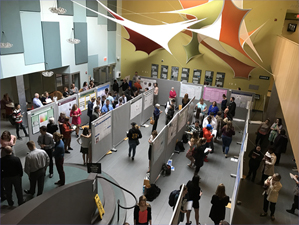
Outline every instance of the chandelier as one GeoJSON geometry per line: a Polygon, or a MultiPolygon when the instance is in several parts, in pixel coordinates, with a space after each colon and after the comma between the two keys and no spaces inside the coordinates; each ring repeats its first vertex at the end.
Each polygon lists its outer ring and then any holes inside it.
{"type": "Polygon", "coordinates": [[[74,28],[72,28],[71,35],[72,36],[68,39],[67,40],[69,43],[74,44],[79,44],[80,42],[80,40],[79,39],[75,39],[74,36],[74,28]]]}
{"type": "Polygon", "coordinates": [[[0,48],[10,48],[14,45],[8,42],[7,41],[6,35],[5,34],[3,30],[2,33],[0,45],[0,48]]]}
{"type": "Polygon", "coordinates": [[[54,2],[54,6],[49,8],[49,10],[53,13],[60,14],[58,15],[62,14],[64,14],[68,11],[67,10],[61,7],[57,7],[56,2],[56,0],[54,2]]]}
{"type": "Polygon", "coordinates": [[[42,72],[42,75],[46,77],[50,77],[54,75],[54,72],[52,71],[46,71],[42,72]]]}

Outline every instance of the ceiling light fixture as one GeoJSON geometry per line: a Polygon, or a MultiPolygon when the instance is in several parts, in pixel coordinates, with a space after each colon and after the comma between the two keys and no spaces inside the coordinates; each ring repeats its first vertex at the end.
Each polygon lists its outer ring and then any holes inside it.
{"type": "Polygon", "coordinates": [[[10,48],[14,45],[8,42],[7,41],[6,35],[5,34],[3,30],[2,32],[0,46],[0,48],[10,48]]]}
{"type": "Polygon", "coordinates": [[[52,71],[46,71],[42,72],[42,75],[46,77],[50,77],[54,75],[54,72],[52,71]]]}
{"type": "Polygon", "coordinates": [[[79,39],[75,39],[74,36],[74,28],[72,28],[71,34],[71,38],[67,39],[68,42],[72,44],[79,44],[80,42],[80,40],[79,39]]]}
{"type": "Polygon", "coordinates": [[[49,8],[49,10],[53,13],[60,14],[58,15],[63,14],[64,14],[68,11],[67,10],[61,7],[57,7],[56,0],[54,2],[54,6],[49,8]]]}

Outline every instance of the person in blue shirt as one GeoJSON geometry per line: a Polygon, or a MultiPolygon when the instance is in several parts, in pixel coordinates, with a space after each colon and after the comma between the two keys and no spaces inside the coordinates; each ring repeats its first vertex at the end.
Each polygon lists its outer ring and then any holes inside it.
{"type": "Polygon", "coordinates": [[[156,104],[155,107],[153,114],[154,118],[154,124],[152,130],[152,132],[157,129],[158,120],[160,115],[162,112],[160,109],[160,105],[158,104],[156,104]]]}
{"type": "Polygon", "coordinates": [[[63,135],[59,133],[55,132],[53,135],[53,136],[55,143],[53,154],[53,155],[55,159],[55,163],[59,176],[59,181],[54,184],[57,185],[61,186],[65,184],[65,175],[63,167],[64,159],[65,148],[64,147],[64,142],[62,141],[63,135]]]}
{"type": "Polygon", "coordinates": [[[44,106],[43,105],[39,98],[39,94],[37,93],[35,93],[35,96],[33,100],[33,105],[34,109],[37,108],[44,106]]]}
{"type": "Polygon", "coordinates": [[[205,115],[207,112],[207,106],[204,102],[204,100],[202,97],[199,102],[196,104],[196,108],[200,108],[201,109],[201,113],[203,113],[205,115]]]}
{"type": "Polygon", "coordinates": [[[109,100],[111,106],[112,106],[114,102],[114,98],[112,96],[111,92],[109,92],[107,98],[105,99],[109,100]]]}
{"type": "Polygon", "coordinates": [[[208,111],[208,115],[212,115],[210,114],[211,112],[212,114],[213,115],[216,116],[218,111],[219,111],[219,107],[218,109],[217,104],[215,100],[212,104],[212,106],[211,104],[208,111]]]}
{"type": "Polygon", "coordinates": [[[102,110],[101,111],[102,113],[106,113],[113,110],[113,109],[112,105],[111,105],[109,100],[107,98],[106,103],[106,104],[102,106],[102,110]]]}

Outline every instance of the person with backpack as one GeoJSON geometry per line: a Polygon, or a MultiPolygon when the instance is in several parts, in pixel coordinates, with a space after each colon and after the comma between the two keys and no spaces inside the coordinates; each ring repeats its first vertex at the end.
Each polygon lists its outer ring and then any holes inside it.
{"type": "MultiPolygon", "coordinates": [[[[202,195],[202,192],[200,187],[199,186],[200,177],[198,175],[194,175],[191,182],[191,180],[188,181],[187,185],[189,196],[187,205],[192,205],[193,209],[194,207],[195,215],[196,225],[200,224],[199,221],[199,201],[202,195]],[[189,202],[192,201],[192,203],[189,202]]],[[[187,216],[186,214],[187,220],[186,225],[190,225],[192,223],[190,220],[191,208],[190,208],[187,206],[187,216]]]]}
{"type": "Polygon", "coordinates": [[[128,156],[131,157],[131,151],[133,150],[132,160],[134,160],[136,149],[137,145],[139,145],[139,139],[142,138],[142,135],[139,129],[136,129],[136,124],[137,123],[133,122],[131,124],[132,127],[127,134],[127,136],[129,140],[129,152],[128,156]]]}
{"type": "Polygon", "coordinates": [[[22,129],[26,137],[28,137],[29,136],[25,128],[22,123],[22,117],[24,116],[22,116],[20,104],[16,103],[15,105],[15,109],[12,114],[12,118],[15,120],[15,124],[16,128],[17,139],[20,140],[22,139],[19,134],[20,127],[22,129]]]}
{"type": "Polygon", "coordinates": [[[180,213],[178,223],[179,225],[179,223],[184,221],[184,214],[188,213],[186,212],[188,211],[184,209],[184,205],[187,203],[188,195],[188,189],[186,185],[180,185],[180,189],[179,190],[175,190],[171,192],[169,196],[169,200],[168,202],[169,204],[173,209],[174,210],[178,199],[181,191],[183,187],[182,197],[180,203],[178,204],[178,208],[180,208],[180,213]]]}

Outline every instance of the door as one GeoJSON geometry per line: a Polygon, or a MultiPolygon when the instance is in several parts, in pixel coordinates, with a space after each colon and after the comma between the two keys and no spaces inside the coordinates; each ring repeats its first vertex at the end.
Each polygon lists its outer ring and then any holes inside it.
{"type": "Polygon", "coordinates": [[[81,87],[80,82],[80,73],[73,73],[75,74],[71,74],[71,77],[72,83],[76,84],[75,85],[78,89],[78,91],[81,87]]]}
{"type": "Polygon", "coordinates": [[[100,84],[106,83],[107,81],[107,67],[101,67],[99,71],[100,71],[100,84]]]}

